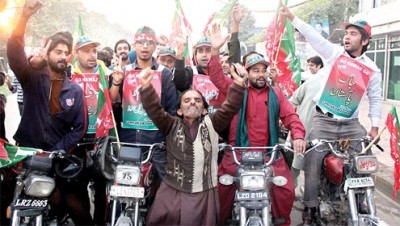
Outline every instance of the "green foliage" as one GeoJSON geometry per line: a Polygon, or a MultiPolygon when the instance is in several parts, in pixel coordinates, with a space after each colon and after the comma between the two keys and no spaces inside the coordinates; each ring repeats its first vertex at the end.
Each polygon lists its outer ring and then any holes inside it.
{"type": "Polygon", "coordinates": [[[246,40],[252,36],[253,36],[253,32],[255,25],[255,19],[253,15],[251,13],[249,9],[245,8],[244,17],[240,24],[239,29],[239,40],[246,40]]]}
{"type": "MultiPolygon", "coordinates": [[[[131,41],[135,31],[127,31],[119,25],[114,24],[109,22],[104,15],[95,12],[89,11],[85,8],[81,0],[71,0],[67,1],[53,0],[45,0],[42,7],[35,15],[34,14],[28,23],[25,37],[26,45],[27,46],[39,47],[40,45],[42,36],[48,36],[58,31],[69,31],[73,33],[78,20],[78,16],[81,15],[84,32],[89,35],[94,39],[99,41],[103,46],[110,46],[113,48],[115,42],[123,38],[131,41]]],[[[18,20],[22,8],[17,11],[16,19],[18,20]]],[[[0,45],[5,45],[6,40],[0,39],[0,45]]]]}
{"type": "Polygon", "coordinates": [[[253,45],[257,43],[265,41],[265,35],[266,29],[262,29],[262,30],[256,33],[248,39],[245,42],[246,45],[253,45]]]}
{"type": "MultiPolygon", "coordinates": [[[[240,24],[239,29],[239,40],[243,41],[246,40],[254,35],[253,31],[255,26],[255,19],[250,10],[249,9],[242,5],[242,7],[244,7],[244,16],[240,24]]],[[[232,24],[232,19],[233,18],[229,17],[228,26],[230,28],[232,24]]]]}
{"type": "Polygon", "coordinates": [[[357,1],[353,0],[311,0],[294,10],[294,14],[306,22],[310,23],[313,16],[319,16],[322,18],[328,18],[330,25],[336,25],[343,21],[347,21],[349,17],[356,13],[357,1]]]}

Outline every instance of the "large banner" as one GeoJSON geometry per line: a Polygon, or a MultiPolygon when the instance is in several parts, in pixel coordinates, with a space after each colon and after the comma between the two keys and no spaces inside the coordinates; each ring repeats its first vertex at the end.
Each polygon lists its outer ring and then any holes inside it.
{"type": "Polygon", "coordinates": [[[219,92],[219,89],[214,85],[210,79],[210,77],[205,75],[194,74],[193,77],[193,89],[201,92],[205,98],[209,106],[208,112],[211,113],[215,112],[217,109],[221,108],[221,106],[224,100],[225,100],[225,96],[219,92]]]}
{"type": "Polygon", "coordinates": [[[349,57],[341,56],[336,61],[333,66],[327,82],[323,90],[323,92],[318,104],[322,108],[338,116],[349,118],[351,117],[358,107],[373,72],[373,70],[359,62],[349,57]]]}
{"type": "Polygon", "coordinates": [[[87,73],[83,74],[73,74],[71,77],[71,81],[79,85],[82,89],[84,93],[86,102],[88,117],[88,125],[87,134],[92,134],[96,133],[96,125],[98,110],[98,97],[99,89],[100,75],[98,74],[92,74],[87,73]]]}
{"type": "MultiPolygon", "coordinates": [[[[140,86],[140,82],[138,76],[141,71],[139,70],[126,70],[125,74],[126,76],[124,80],[123,89],[122,105],[123,109],[123,114],[122,127],[124,128],[146,130],[156,130],[158,129],[154,124],[147,114],[142,105],[142,101],[147,101],[141,99],[140,92],[139,93],[140,86]]],[[[161,96],[161,71],[154,71],[153,79],[152,79],[151,83],[159,97],[161,96]]]]}

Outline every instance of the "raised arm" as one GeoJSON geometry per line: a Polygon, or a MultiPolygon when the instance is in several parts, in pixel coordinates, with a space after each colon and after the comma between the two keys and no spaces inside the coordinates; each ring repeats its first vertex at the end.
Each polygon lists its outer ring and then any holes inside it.
{"type": "Polygon", "coordinates": [[[239,35],[239,27],[240,23],[244,16],[244,8],[239,6],[238,3],[234,8],[232,14],[232,18],[233,20],[231,32],[231,37],[228,43],[229,57],[228,59],[229,63],[240,63],[241,51],[240,46],[240,42],[238,37],[239,35]]]}
{"type": "Polygon", "coordinates": [[[27,24],[32,15],[34,15],[41,7],[43,3],[39,0],[26,0],[20,18],[9,39],[7,43],[7,55],[9,62],[10,67],[13,71],[18,79],[19,79],[20,83],[24,83],[27,77],[31,74],[31,70],[29,70],[30,66],[29,67],[28,59],[24,50],[24,36],[27,24]]]}
{"type": "Polygon", "coordinates": [[[299,18],[294,15],[285,4],[281,3],[281,7],[280,14],[288,18],[292,23],[306,39],[317,53],[323,57],[328,62],[336,58],[338,53],[344,51],[338,46],[337,46],[326,39],[319,33],[310,25],[306,23],[299,18]]]}
{"type": "Polygon", "coordinates": [[[173,116],[167,113],[163,108],[160,103],[160,99],[153,87],[151,83],[153,76],[153,71],[149,68],[144,68],[139,75],[140,79],[141,86],[140,91],[141,99],[147,100],[142,102],[144,108],[148,116],[159,129],[162,133],[167,134],[174,124],[173,116]]]}

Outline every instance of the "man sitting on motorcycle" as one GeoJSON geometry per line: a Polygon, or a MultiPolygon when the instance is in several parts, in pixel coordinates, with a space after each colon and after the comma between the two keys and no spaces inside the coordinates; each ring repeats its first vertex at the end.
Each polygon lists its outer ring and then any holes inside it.
{"type": "Polygon", "coordinates": [[[198,90],[188,90],[182,93],[177,110],[178,117],[170,115],[162,109],[157,95],[150,82],[153,78],[153,72],[148,68],[141,72],[141,88],[140,93],[143,100],[143,107],[156,126],[165,134],[167,159],[164,179],[159,188],[154,202],[149,212],[147,225],[216,225],[218,220],[219,204],[217,189],[217,173],[218,141],[219,135],[229,124],[233,117],[239,110],[244,90],[244,79],[233,73],[234,79],[226,100],[220,109],[208,115],[208,104],[204,96],[198,90]]]}
{"type": "MultiPolygon", "coordinates": [[[[244,100],[241,109],[242,113],[235,115],[230,125],[229,141],[234,146],[274,146],[278,141],[278,134],[279,118],[283,123],[283,125],[291,131],[294,142],[294,148],[296,152],[301,152],[305,150],[306,142],[304,141],[305,133],[304,127],[292,106],[283,93],[279,88],[271,87],[267,81],[267,68],[269,64],[260,54],[252,53],[244,59],[244,64],[248,74],[247,78],[248,82],[244,100]]],[[[279,155],[279,159],[275,161],[272,167],[276,176],[283,176],[287,178],[288,182],[285,186],[279,187],[274,185],[272,188],[272,211],[276,222],[285,222],[281,225],[291,225],[290,214],[295,197],[293,180],[289,169],[285,162],[283,157],[279,155]]],[[[222,93],[226,93],[227,89],[232,82],[230,78],[221,75],[219,72],[222,68],[219,58],[219,50],[224,41],[217,32],[211,35],[212,51],[212,56],[209,65],[209,71],[211,80],[222,93]]],[[[225,224],[231,213],[236,189],[235,184],[227,186],[219,183],[218,188],[221,206],[221,223],[225,224]]],[[[219,167],[218,175],[229,174],[233,176],[236,172],[237,166],[234,162],[230,152],[226,152],[219,167]]]]}
{"type": "MultiPolygon", "coordinates": [[[[87,122],[83,92],[79,85],[73,83],[68,79],[66,71],[68,67],[67,60],[72,50],[72,44],[73,40],[72,35],[68,32],[58,32],[43,41],[40,53],[34,54],[34,60],[38,60],[42,65],[41,69],[36,69],[30,65],[24,50],[24,36],[26,27],[30,17],[36,13],[42,6],[41,0],[26,0],[22,12],[21,16],[7,43],[7,56],[9,60],[10,67],[14,72],[20,82],[24,92],[24,102],[25,110],[21,118],[21,122],[14,136],[16,143],[20,146],[38,148],[48,151],[54,151],[63,150],[67,152],[71,152],[85,133],[87,127],[86,120],[87,122]]],[[[81,190],[69,187],[64,187],[62,194],[56,192],[61,188],[58,186],[52,197],[54,202],[57,198],[64,200],[66,208],[59,208],[67,211],[76,225],[91,225],[94,223],[89,212],[89,205],[86,209],[78,195],[87,193],[86,186],[81,190]]],[[[33,60],[33,64],[38,63],[33,60]]]]}
{"type": "MultiPolygon", "coordinates": [[[[309,140],[318,139],[326,139],[333,140],[341,138],[348,139],[360,138],[368,133],[358,120],[358,108],[361,102],[362,97],[367,94],[370,106],[369,111],[369,115],[372,127],[369,133],[374,139],[378,134],[379,124],[381,116],[381,108],[382,104],[381,87],[382,74],[376,65],[365,53],[368,47],[371,34],[371,27],[365,20],[356,20],[343,26],[345,33],[342,46],[331,43],[314,30],[311,26],[292,14],[285,4],[281,6],[281,14],[291,20],[293,24],[307,40],[318,54],[326,60],[326,67],[329,72],[324,78],[321,78],[321,89],[314,99],[316,103],[316,113],[313,119],[313,124],[309,136],[309,140]],[[336,91],[337,95],[332,95],[332,91],[336,91]]],[[[330,152],[326,151],[321,152],[311,151],[305,157],[304,171],[305,173],[304,209],[303,218],[304,225],[312,225],[315,221],[316,208],[319,204],[318,199],[318,188],[321,171],[321,167],[324,157],[330,152]]],[[[350,150],[354,150],[356,143],[350,143],[350,150]]],[[[323,147],[319,150],[329,150],[323,147]]]]}

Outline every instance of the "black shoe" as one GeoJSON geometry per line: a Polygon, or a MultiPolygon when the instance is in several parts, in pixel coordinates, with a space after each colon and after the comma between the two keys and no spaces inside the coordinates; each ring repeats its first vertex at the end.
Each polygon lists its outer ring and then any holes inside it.
{"type": "Polygon", "coordinates": [[[305,207],[304,211],[302,215],[303,225],[306,226],[313,225],[315,223],[316,219],[315,214],[316,216],[316,207],[312,207],[312,208],[305,207]]]}

